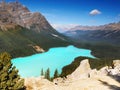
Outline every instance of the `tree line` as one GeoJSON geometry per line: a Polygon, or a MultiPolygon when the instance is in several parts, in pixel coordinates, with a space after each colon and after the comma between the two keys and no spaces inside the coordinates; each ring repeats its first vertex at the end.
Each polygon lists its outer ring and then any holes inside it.
{"type": "Polygon", "coordinates": [[[41,76],[44,76],[45,79],[47,79],[51,81],[56,78],[60,76],[57,69],[54,71],[54,74],[52,78],[50,75],[50,69],[48,68],[44,73],[43,67],[41,70],[41,76]]]}

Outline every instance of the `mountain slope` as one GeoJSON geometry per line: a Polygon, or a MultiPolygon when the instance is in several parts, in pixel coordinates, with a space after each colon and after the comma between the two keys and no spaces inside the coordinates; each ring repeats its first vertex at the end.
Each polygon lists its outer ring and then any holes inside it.
{"type": "Polygon", "coordinates": [[[35,13],[31,13],[28,9],[28,8],[24,6],[17,2],[13,2],[9,3],[1,2],[0,5],[0,52],[2,52],[6,51],[10,53],[14,57],[19,57],[33,54],[38,52],[34,49],[34,46],[37,46],[45,50],[47,50],[51,47],[62,46],[68,45],[69,43],[67,40],[67,38],[59,33],[54,29],[52,27],[47,21],[41,14],[37,12],[35,13]]]}

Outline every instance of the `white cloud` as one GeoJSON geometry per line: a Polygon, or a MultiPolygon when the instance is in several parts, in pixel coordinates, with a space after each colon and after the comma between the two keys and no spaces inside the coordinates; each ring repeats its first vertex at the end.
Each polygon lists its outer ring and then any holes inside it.
{"type": "Polygon", "coordinates": [[[93,10],[89,12],[91,13],[88,14],[92,15],[96,15],[101,14],[101,11],[100,11],[96,9],[93,10]]]}
{"type": "Polygon", "coordinates": [[[64,32],[69,30],[70,29],[76,27],[74,26],[78,26],[78,24],[51,24],[54,28],[60,32],[64,32]]]}

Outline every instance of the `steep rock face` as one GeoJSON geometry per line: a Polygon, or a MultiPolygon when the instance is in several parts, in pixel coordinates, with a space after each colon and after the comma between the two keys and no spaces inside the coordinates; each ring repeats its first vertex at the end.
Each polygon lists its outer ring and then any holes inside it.
{"type": "Polygon", "coordinates": [[[74,79],[86,78],[89,77],[89,73],[91,70],[90,65],[88,59],[81,61],[80,66],[69,76],[67,77],[74,79]]]}
{"type": "Polygon", "coordinates": [[[43,15],[38,12],[33,13],[29,11],[29,9],[18,2],[12,2],[8,3],[0,3],[0,9],[1,7],[0,12],[0,18],[2,19],[1,22],[6,24],[7,23],[11,24],[12,23],[18,24],[19,25],[23,27],[25,27],[29,29],[33,30],[37,32],[44,31],[44,30],[48,32],[56,32],[47,21],[43,15]]]}

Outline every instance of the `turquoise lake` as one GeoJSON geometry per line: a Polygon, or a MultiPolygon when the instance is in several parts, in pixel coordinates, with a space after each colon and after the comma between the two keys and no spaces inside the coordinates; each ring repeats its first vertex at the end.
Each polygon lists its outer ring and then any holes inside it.
{"type": "Polygon", "coordinates": [[[91,55],[91,50],[85,49],[83,49],[77,48],[71,45],[72,46],[62,47],[52,48],[48,50],[49,51],[43,53],[37,54],[30,56],[18,58],[12,59],[12,62],[15,67],[16,65],[16,67],[19,71],[19,75],[20,73],[21,77],[35,77],[40,76],[41,68],[42,70],[42,67],[45,72],[49,67],[50,69],[50,74],[52,77],[56,68],[60,74],[61,73],[62,67],[63,67],[71,63],[76,57],[81,56],[93,57],[93,58],[95,57],[91,55]]]}

